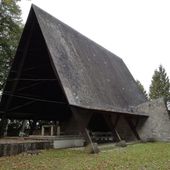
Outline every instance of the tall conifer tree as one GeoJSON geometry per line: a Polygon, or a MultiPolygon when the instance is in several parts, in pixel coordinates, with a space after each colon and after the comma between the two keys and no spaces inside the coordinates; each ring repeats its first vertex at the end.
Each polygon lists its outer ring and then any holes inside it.
{"type": "Polygon", "coordinates": [[[166,97],[164,98],[170,99],[170,84],[169,77],[168,77],[166,72],[162,65],[160,65],[158,69],[159,70],[155,70],[154,75],[153,75],[150,87],[150,90],[149,95],[150,99],[156,99],[162,97],[166,97]]]}

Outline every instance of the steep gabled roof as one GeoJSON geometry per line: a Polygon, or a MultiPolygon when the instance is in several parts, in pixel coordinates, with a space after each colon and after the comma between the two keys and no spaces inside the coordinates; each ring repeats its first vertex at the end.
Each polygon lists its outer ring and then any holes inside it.
{"type": "MultiPolygon", "coordinates": [[[[30,13],[34,13],[34,17],[30,18],[39,24],[40,29],[45,41],[45,43],[48,49],[50,60],[56,75],[61,85],[66,98],[69,105],[79,107],[85,109],[90,109],[100,111],[118,112],[123,113],[137,114],[142,115],[142,113],[133,113],[132,108],[146,101],[145,97],[140,90],[139,90],[135,81],[122,59],[118,57],[104,48],[94,42],[60,21],[55,18],[33,4],[30,13]]],[[[27,22],[26,27],[29,25],[27,22]]]]}
{"type": "Polygon", "coordinates": [[[132,76],[124,63],[121,58],[118,57],[89,39],[84,36],[37,7],[33,6],[36,15],[41,29],[45,39],[59,77],[63,87],[68,100],[69,104],[84,107],[90,108],[117,109],[127,108],[130,106],[135,106],[145,101],[145,98],[138,89],[136,84],[132,76]]]}

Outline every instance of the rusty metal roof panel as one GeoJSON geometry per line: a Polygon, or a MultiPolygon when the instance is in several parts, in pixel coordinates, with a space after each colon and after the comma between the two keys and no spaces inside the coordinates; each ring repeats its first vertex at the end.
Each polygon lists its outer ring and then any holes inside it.
{"type": "Polygon", "coordinates": [[[41,9],[33,5],[32,7],[35,13],[46,43],[53,62],[57,73],[60,80],[69,103],[69,104],[86,108],[96,108],[105,110],[120,111],[128,110],[130,108],[146,101],[146,99],[137,86],[135,81],[122,59],[118,57],[104,48],[84,36],[67,25],[58,20],[41,9]]]}

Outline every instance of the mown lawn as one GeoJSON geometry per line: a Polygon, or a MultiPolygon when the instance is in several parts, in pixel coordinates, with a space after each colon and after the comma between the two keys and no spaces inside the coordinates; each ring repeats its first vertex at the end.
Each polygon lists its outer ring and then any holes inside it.
{"type": "Polygon", "coordinates": [[[148,143],[146,144],[138,144],[130,145],[125,148],[120,148],[116,147],[108,150],[104,150],[98,154],[87,154],[82,151],[78,150],[72,150],[68,149],[62,150],[52,150],[42,151],[42,153],[38,155],[33,156],[20,154],[20,155],[8,157],[0,157],[0,170],[48,170],[84,170],[88,169],[95,170],[103,170],[107,169],[112,170],[143,170],[147,169],[148,170],[154,170],[158,169],[163,170],[170,170],[170,143],[148,143]]]}

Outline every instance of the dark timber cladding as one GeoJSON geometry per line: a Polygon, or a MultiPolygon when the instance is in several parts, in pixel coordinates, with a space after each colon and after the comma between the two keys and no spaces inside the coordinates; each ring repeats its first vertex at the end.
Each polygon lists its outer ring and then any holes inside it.
{"type": "MultiPolygon", "coordinates": [[[[118,114],[132,116],[147,116],[146,114],[137,112],[132,108],[146,101],[145,97],[138,88],[136,83],[122,59],[95,43],[60,21],[50,15],[34,5],[33,5],[23,32],[10,73],[5,86],[1,102],[1,115],[6,116],[7,118],[30,119],[40,119],[57,120],[62,121],[70,118],[72,115],[81,114],[81,112],[109,114],[118,114]]],[[[128,120],[130,126],[133,127],[133,124],[128,120]]]]}

